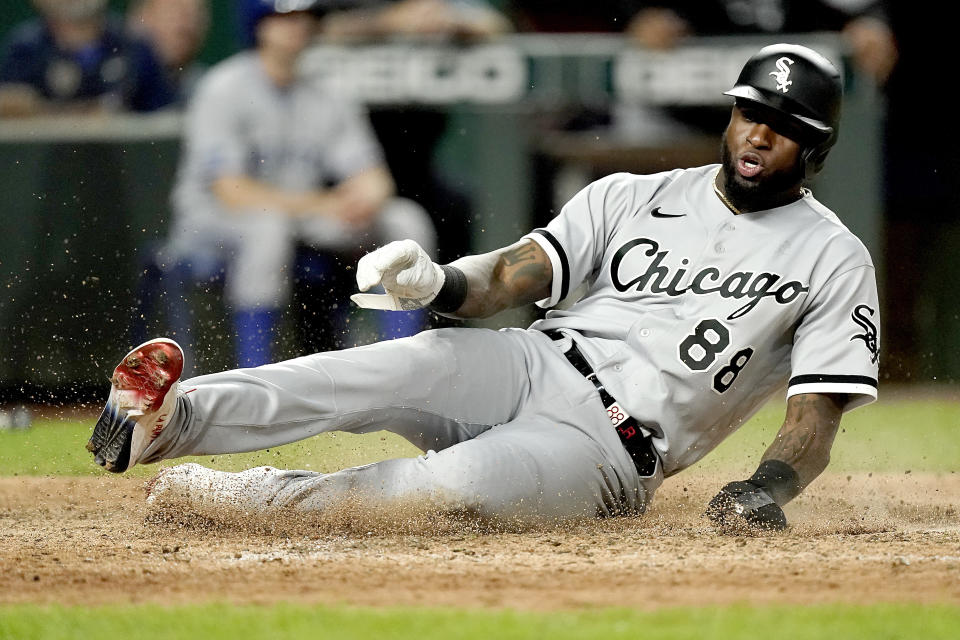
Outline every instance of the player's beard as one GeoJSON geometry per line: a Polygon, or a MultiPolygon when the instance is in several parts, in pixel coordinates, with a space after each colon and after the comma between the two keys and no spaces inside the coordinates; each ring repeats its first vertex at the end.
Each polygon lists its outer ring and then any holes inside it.
{"type": "Polygon", "coordinates": [[[723,191],[732,204],[742,211],[758,211],[770,209],[787,204],[799,198],[801,185],[804,178],[804,164],[799,155],[791,168],[772,172],[757,180],[747,180],[740,176],[736,168],[736,162],[724,137],[721,146],[721,158],[723,169],[723,191]]]}

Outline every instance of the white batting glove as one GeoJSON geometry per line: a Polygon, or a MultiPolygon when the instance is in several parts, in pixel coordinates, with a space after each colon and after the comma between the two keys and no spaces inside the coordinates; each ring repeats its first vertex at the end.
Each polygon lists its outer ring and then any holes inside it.
{"type": "Polygon", "coordinates": [[[357,293],[350,297],[361,308],[399,311],[423,308],[435,298],[445,281],[445,275],[440,266],[433,262],[423,249],[412,239],[392,242],[362,257],[358,262],[356,277],[359,291],[366,291],[381,284],[386,294],[357,293]]]}

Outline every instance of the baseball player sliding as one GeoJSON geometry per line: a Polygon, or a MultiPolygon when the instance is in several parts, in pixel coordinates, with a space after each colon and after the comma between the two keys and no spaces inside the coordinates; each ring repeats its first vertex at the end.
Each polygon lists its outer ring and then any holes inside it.
{"type": "Polygon", "coordinates": [[[726,484],[706,507],[713,522],[779,529],[787,525],[782,508],[824,471],[842,413],[877,398],[878,300],[871,258],[862,243],[802,185],[820,169],[837,137],[842,90],[839,73],[827,59],[805,47],[781,44],[763,48],[747,61],[729,95],[736,99],[723,139],[721,164],[648,175],[617,174],[598,180],[579,192],[548,225],[499,250],[438,266],[412,241],[393,242],[361,258],[356,273],[361,292],[382,284],[384,292],[354,295],[360,306],[390,309],[426,308],[456,318],[484,317],[529,302],[552,308],[586,282],[584,295],[524,329],[444,328],[401,340],[179,381],[183,354],[173,341],[160,338],[136,347],[117,365],[108,402],[87,446],[98,463],[115,472],[162,459],[263,449],[334,430],[362,433],[388,429],[426,451],[420,457],[396,459],[328,474],[261,467],[234,474],[188,464],[167,468],[154,481],[148,501],[171,496],[254,509],[322,510],[349,495],[377,505],[416,500],[492,518],[561,518],[641,513],[663,480],[696,462],[744,423],[777,389],[787,386],[787,411],[782,427],[751,478],[726,484]]]}

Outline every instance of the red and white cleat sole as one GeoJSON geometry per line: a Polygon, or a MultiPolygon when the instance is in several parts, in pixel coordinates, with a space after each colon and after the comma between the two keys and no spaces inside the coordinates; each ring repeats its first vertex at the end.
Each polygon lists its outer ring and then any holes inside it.
{"type": "Polygon", "coordinates": [[[178,382],[183,370],[184,351],[171,339],[159,338],[147,342],[130,351],[116,367],[112,376],[110,396],[86,446],[87,450],[93,453],[96,462],[111,472],[120,473],[135,465],[143,451],[161,434],[176,406],[178,382]]]}

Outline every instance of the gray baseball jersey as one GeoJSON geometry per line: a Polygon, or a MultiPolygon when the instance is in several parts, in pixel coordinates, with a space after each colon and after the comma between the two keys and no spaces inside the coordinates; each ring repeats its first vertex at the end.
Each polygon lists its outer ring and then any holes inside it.
{"type": "Polygon", "coordinates": [[[849,409],[874,400],[877,392],[879,318],[874,269],[867,249],[835,216],[806,190],[800,200],[773,210],[734,215],[720,200],[712,187],[719,165],[648,175],[615,174],[593,183],[576,195],[546,227],[527,235],[549,254],[554,273],[551,297],[538,303],[548,308],[562,301],[582,282],[589,283],[584,295],[567,308],[550,310],[534,329],[568,329],[608,390],[654,437],[667,475],[692,465],[748,419],[773,392],[787,383],[787,395],[816,392],[850,394],[849,409]]]}
{"type": "Polygon", "coordinates": [[[555,305],[586,283],[585,294],[566,308],[553,310],[527,330],[441,329],[355,349],[313,355],[257,368],[217,373],[183,381],[177,411],[139,461],[260,449],[334,430],[363,433],[387,428],[427,451],[424,456],[386,461],[328,474],[267,468],[233,475],[185,465],[156,486],[178,493],[255,508],[285,506],[318,511],[350,495],[368,501],[433,500],[441,506],[493,516],[555,518],[641,512],[664,477],[694,463],[742,424],[779,386],[788,383],[788,394],[815,392],[850,394],[849,409],[875,399],[877,382],[877,296],[871,260],[863,245],[812,195],[775,210],[733,215],[712,190],[717,165],[648,176],[616,174],[585,187],[546,228],[527,235],[546,250],[554,267],[552,294],[542,305],[555,305]],[[650,475],[642,475],[621,442],[595,386],[563,355],[573,339],[610,393],[652,436],[659,455],[650,475]],[[540,330],[557,329],[568,336],[556,341],[540,330]]]}

